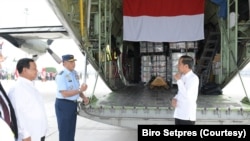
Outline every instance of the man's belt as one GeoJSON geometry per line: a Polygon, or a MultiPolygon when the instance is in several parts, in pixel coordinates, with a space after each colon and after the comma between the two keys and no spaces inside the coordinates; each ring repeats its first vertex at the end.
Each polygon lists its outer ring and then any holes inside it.
{"type": "Polygon", "coordinates": [[[77,103],[77,100],[72,100],[64,99],[56,98],[56,99],[61,101],[70,102],[77,103]]]}

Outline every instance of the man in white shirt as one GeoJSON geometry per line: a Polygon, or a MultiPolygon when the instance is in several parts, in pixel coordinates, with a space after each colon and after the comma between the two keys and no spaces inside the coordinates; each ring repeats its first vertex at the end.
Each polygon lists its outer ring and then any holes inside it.
{"type": "Polygon", "coordinates": [[[27,58],[22,58],[24,59],[20,59],[17,63],[16,68],[18,70],[19,76],[17,80],[15,85],[9,90],[9,94],[8,95],[13,106],[15,110],[17,118],[18,130],[19,132],[17,141],[44,141],[48,126],[47,121],[46,112],[45,114],[45,109],[42,97],[40,93],[34,85],[33,79],[34,80],[35,80],[37,76],[37,69],[36,64],[33,59],[27,58]]]}
{"type": "Polygon", "coordinates": [[[196,120],[197,100],[199,88],[199,79],[197,75],[192,71],[192,69],[194,62],[192,57],[186,55],[179,57],[178,66],[178,73],[174,75],[175,80],[176,78],[178,88],[178,92],[174,98],[172,100],[172,105],[175,109],[174,113],[175,123],[177,125],[194,125],[196,120]]]}
{"type": "Polygon", "coordinates": [[[15,141],[15,137],[11,129],[7,123],[1,118],[0,119],[0,141],[15,141]]]}

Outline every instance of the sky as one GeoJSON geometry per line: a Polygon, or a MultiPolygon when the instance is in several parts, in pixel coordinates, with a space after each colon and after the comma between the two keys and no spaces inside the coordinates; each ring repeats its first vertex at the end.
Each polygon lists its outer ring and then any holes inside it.
{"type": "Polygon", "coordinates": [[[47,2],[47,0],[0,0],[0,28],[13,27],[35,26],[56,25],[61,25],[60,21],[58,19],[51,8],[49,6],[47,2]]]}
{"type": "MultiPolygon", "coordinates": [[[[47,0],[0,0],[0,28],[18,27],[33,26],[47,26],[62,25],[46,1],[47,0]]],[[[84,69],[83,61],[84,63],[84,58],[80,51],[78,47],[72,39],[59,39],[54,41],[50,47],[56,54],[60,57],[65,54],[73,54],[77,60],[76,63],[76,70],[81,71],[84,69]]],[[[16,63],[12,60],[17,60],[24,57],[30,57],[31,55],[24,52],[10,44],[9,42],[0,37],[0,43],[4,42],[2,51],[3,55],[8,58],[2,64],[3,69],[10,71],[15,70],[16,63]]],[[[48,53],[46,53],[38,58],[37,62],[38,72],[44,67],[56,67],[59,72],[62,68],[62,64],[57,64],[48,53]]]]}

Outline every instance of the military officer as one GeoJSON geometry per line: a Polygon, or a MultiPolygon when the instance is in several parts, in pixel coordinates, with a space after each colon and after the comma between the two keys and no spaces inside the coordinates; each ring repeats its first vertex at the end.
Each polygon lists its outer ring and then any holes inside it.
{"type": "Polygon", "coordinates": [[[64,68],[56,77],[57,90],[56,97],[55,108],[58,126],[59,134],[59,141],[74,141],[75,132],[77,116],[77,101],[80,96],[82,98],[84,103],[87,104],[89,103],[89,99],[85,96],[83,92],[87,89],[87,85],[85,84],[80,85],[79,80],[78,73],[74,70],[75,66],[75,62],[76,60],[73,55],[69,54],[67,54],[62,56],[62,59],[64,68]]]}

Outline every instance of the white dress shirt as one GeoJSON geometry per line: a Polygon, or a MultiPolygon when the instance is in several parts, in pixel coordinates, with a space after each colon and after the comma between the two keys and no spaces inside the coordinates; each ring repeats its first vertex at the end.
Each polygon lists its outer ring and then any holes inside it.
{"type": "Polygon", "coordinates": [[[12,103],[16,113],[18,128],[18,136],[19,134],[18,141],[19,141],[30,136],[32,141],[40,141],[42,137],[46,135],[47,130],[48,126],[47,119],[45,111],[44,103],[42,97],[40,93],[34,85],[33,81],[31,81],[27,79],[22,77],[18,77],[18,78],[15,85],[9,90],[9,94],[8,95],[12,103]]]}
{"type": "Polygon", "coordinates": [[[178,92],[176,96],[174,98],[178,99],[177,100],[177,105],[175,108],[174,114],[174,118],[178,118],[178,119],[195,121],[196,119],[197,99],[198,95],[199,83],[199,79],[197,75],[193,73],[192,69],[191,71],[190,71],[184,75],[182,75],[181,80],[180,78],[177,82],[178,88],[178,92]]]}
{"type": "Polygon", "coordinates": [[[0,118],[0,141],[15,141],[14,133],[12,131],[9,126],[4,120],[0,118]]]}

